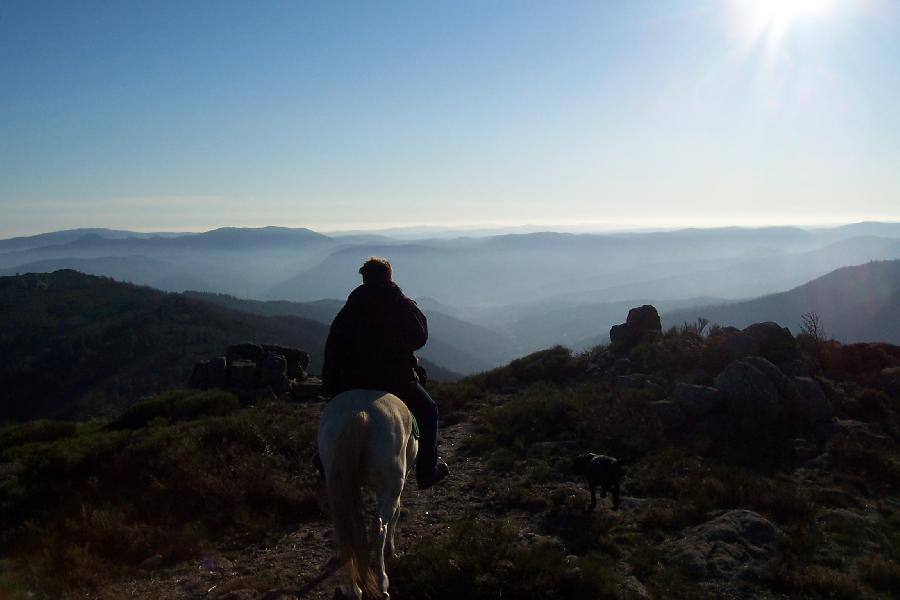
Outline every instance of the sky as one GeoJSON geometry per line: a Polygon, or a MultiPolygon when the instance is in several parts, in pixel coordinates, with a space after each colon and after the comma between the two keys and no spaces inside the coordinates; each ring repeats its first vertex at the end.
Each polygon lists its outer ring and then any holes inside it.
{"type": "Polygon", "coordinates": [[[900,218],[900,2],[889,0],[644,0],[597,2],[466,1],[368,2],[179,2],[3,0],[0,4],[0,238],[77,227],[109,227],[145,231],[199,231],[217,227],[278,225],[326,230],[413,226],[547,225],[609,228],[839,223],[900,218]]]}

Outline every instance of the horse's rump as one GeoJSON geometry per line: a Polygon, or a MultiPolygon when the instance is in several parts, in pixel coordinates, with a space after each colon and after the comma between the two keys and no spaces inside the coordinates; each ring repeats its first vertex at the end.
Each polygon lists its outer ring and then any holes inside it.
{"type": "MultiPolygon", "coordinates": [[[[411,452],[414,458],[416,442],[412,437],[412,415],[402,401],[394,395],[372,390],[352,390],[338,395],[328,403],[322,413],[319,435],[319,450],[326,475],[326,485],[335,527],[335,538],[341,557],[346,562],[350,580],[374,597],[380,596],[369,556],[367,538],[363,517],[361,487],[365,485],[372,488],[378,498],[395,497],[397,502],[404,483],[411,452]]],[[[381,557],[381,571],[386,585],[381,557]]]]}

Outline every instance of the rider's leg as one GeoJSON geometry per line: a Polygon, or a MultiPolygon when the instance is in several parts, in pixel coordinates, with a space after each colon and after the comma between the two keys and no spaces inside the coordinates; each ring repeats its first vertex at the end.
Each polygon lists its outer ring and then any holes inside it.
{"type": "Polygon", "coordinates": [[[417,476],[420,480],[425,475],[433,474],[437,461],[437,440],[439,412],[437,405],[424,388],[417,383],[412,383],[401,397],[415,417],[418,423],[420,434],[416,464],[417,476]]]}

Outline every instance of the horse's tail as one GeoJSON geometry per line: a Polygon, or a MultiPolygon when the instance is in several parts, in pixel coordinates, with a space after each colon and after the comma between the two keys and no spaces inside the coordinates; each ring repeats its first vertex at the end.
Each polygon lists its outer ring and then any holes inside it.
{"type": "Polygon", "coordinates": [[[361,491],[361,465],[368,434],[369,415],[365,412],[359,411],[346,421],[338,436],[335,446],[338,450],[331,471],[327,477],[328,495],[334,521],[337,546],[341,556],[347,563],[351,580],[362,588],[366,597],[379,597],[380,593],[370,562],[366,531],[363,518],[361,491]]]}

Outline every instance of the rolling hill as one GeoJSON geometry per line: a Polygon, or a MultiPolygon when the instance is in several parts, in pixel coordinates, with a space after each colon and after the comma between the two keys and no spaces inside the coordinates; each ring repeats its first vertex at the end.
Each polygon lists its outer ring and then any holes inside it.
{"type": "MultiPolygon", "coordinates": [[[[228,345],[247,340],[296,346],[311,352],[311,372],[319,372],[328,327],[319,321],[290,315],[264,316],[230,309],[180,294],[168,293],[67,270],[46,274],[31,274],[0,278],[0,357],[0,422],[46,417],[70,419],[114,414],[146,394],[184,385],[195,360],[222,354],[228,345]]],[[[456,379],[459,375],[423,360],[433,379],[456,379]]]]}
{"type": "Polygon", "coordinates": [[[31,274],[0,279],[0,354],[5,358],[0,368],[0,421],[48,417],[83,417],[114,413],[144,395],[183,384],[196,360],[222,354],[227,345],[247,340],[293,345],[310,351],[314,371],[320,367],[326,329],[321,323],[297,317],[264,317],[234,311],[182,296],[70,271],[59,271],[49,274],[31,274]]]}

